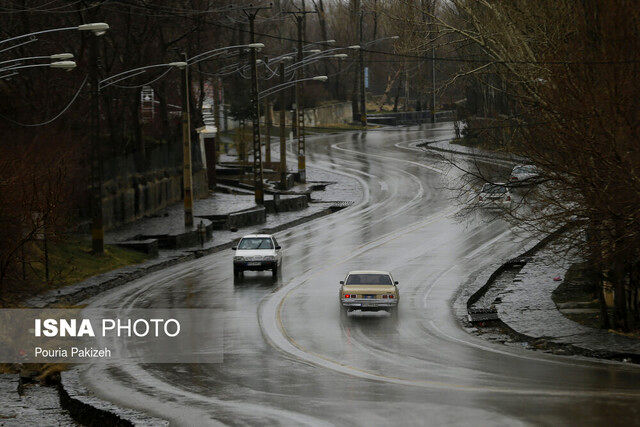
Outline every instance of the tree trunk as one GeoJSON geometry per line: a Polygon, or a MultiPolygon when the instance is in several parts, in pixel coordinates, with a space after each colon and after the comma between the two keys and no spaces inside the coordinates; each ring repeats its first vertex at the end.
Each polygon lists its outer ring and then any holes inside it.
{"type": "Polygon", "coordinates": [[[612,280],[614,287],[614,328],[623,331],[628,331],[629,326],[627,316],[628,315],[627,308],[627,299],[624,272],[624,267],[620,262],[615,261],[611,272],[612,280]]]}

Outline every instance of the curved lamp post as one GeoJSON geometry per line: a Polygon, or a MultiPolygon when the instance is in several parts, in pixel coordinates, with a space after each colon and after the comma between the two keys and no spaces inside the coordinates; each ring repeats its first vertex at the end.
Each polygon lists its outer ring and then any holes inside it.
{"type": "MultiPolygon", "coordinates": [[[[43,59],[58,60],[66,60],[71,59],[75,56],[70,53],[61,53],[57,54],[40,56],[36,56],[19,58],[9,60],[1,61],[0,65],[4,64],[15,63],[20,63],[24,61],[33,60],[43,59]]],[[[9,65],[2,68],[12,67],[12,65],[9,65]]],[[[15,64],[18,65],[20,64],[15,64]]]]}
{"type": "Polygon", "coordinates": [[[324,75],[315,76],[291,81],[274,86],[259,93],[259,99],[266,97],[285,89],[289,88],[297,83],[305,81],[319,81],[323,82],[327,81],[328,77],[324,75]]]}
{"type": "Polygon", "coordinates": [[[13,71],[23,69],[35,68],[48,67],[58,69],[63,69],[69,71],[76,67],[76,63],[73,61],[56,61],[56,62],[41,64],[36,64],[22,65],[2,68],[0,71],[13,71]]]}
{"type": "Polygon", "coordinates": [[[69,71],[76,67],[76,63],[73,61],[57,61],[52,63],[42,64],[34,64],[8,67],[0,69],[0,72],[9,72],[9,74],[0,75],[0,79],[8,78],[17,74],[16,70],[47,67],[69,71]]]}
{"type": "Polygon", "coordinates": [[[188,63],[181,61],[176,61],[178,62],[173,62],[161,64],[157,64],[140,67],[129,70],[110,76],[99,81],[99,85],[98,89],[101,90],[109,86],[119,82],[133,77],[141,74],[145,73],[147,69],[166,67],[176,67],[180,69],[187,67],[188,63]]]}
{"type": "Polygon", "coordinates": [[[0,45],[5,43],[39,35],[49,33],[57,32],[74,30],[83,31],[91,31],[97,36],[103,35],[109,28],[109,25],[106,23],[101,22],[97,23],[91,23],[79,25],[80,26],[65,27],[43,30],[9,38],[4,40],[0,40],[0,45]]]}

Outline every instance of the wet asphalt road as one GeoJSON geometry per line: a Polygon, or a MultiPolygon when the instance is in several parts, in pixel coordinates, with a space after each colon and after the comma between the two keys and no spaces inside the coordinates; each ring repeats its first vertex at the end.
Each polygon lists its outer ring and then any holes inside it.
{"type": "Polygon", "coordinates": [[[117,404],[140,409],[178,425],[239,424],[427,425],[610,424],[637,424],[640,400],[640,369],[622,364],[550,355],[491,343],[469,334],[458,324],[451,307],[460,286],[484,266],[516,250],[522,244],[505,223],[482,212],[462,220],[454,216],[460,208],[448,187],[457,172],[407,143],[421,137],[444,138],[451,132],[451,125],[438,123],[437,128],[423,127],[317,137],[308,141],[308,164],[353,176],[363,184],[364,195],[360,203],[329,216],[276,234],[286,253],[281,275],[274,283],[270,273],[245,273],[245,278],[234,282],[230,249],[162,271],[95,298],[91,304],[113,307],[184,307],[213,308],[225,311],[224,363],[201,365],[151,365],[91,366],[83,376],[84,383],[98,395],[117,404]],[[400,283],[401,301],[397,320],[381,313],[353,314],[341,320],[337,303],[338,282],[352,269],[388,269],[400,283]]]}

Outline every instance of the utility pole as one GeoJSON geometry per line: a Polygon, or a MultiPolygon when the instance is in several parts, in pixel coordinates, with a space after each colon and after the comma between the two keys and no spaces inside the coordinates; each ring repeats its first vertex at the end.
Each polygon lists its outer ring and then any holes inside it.
{"type": "Polygon", "coordinates": [[[404,72],[405,76],[405,100],[404,111],[408,113],[409,107],[409,85],[408,72],[408,68],[406,60],[405,61],[405,68],[404,72]]]}
{"type": "MultiPolygon", "coordinates": [[[[306,142],[305,139],[304,112],[302,105],[303,82],[297,81],[295,88],[296,111],[297,129],[298,151],[298,169],[299,179],[302,183],[306,182],[305,147],[306,142]]],[[[301,16],[296,16],[298,29],[297,56],[297,60],[300,64],[304,60],[303,47],[303,33],[304,13],[301,16]]],[[[304,76],[304,67],[300,66],[296,71],[295,79],[300,81],[304,76]]]]}
{"type": "Polygon", "coordinates": [[[272,105],[268,98],[265,101],[264,107],[266,123],[265,128],[265,163],[271,163],[271,143],[270,145],[271,137],[271,133],[273,121],[272,114],[272,105]]]}
{"type": "Polygon", "coordinates": [[[435,124],[435,118],[436,98],[435,75],[435,46],[433,46],[432,49],[432,59],[431,63],[432,67],[432,99],[431,118],[431,122],[435,124]]]}
{"type": "Polygon", "coordinates": [[[362,126],[366,128],[367,124],[366,96],[365,77],[364,61],[363,40],[363,28],[364,12],[361,7],[359,15],[359,43],[360,47],[359,52],[359,66],[360,88],[360,119],[362,126]]]}
{"type": "Polygon", "coordinates": [[[97,255],[104,254],[104,232],[102,204],[102,188],[103,172],[102,149],[100,142],[100,100],[99,102],[100,91],[99,87],[100,75],[99,41],[97,35],[92,35],[90,43],[91,55],[90,80],[92,92],[91,107],[91,125],[92,129],[91,142],[91,174],[92,196],[91,210],[92,220],[91,230],[92,238],[92,252],[97,255]]]}
{"type": "MultiPolygon", "coordinates": [[[[253,174],[255,202],[259,205],[264,205],[264,194],[263,171],[260,130],[259,115],[259,99],[257,69],[257,52],[255,47],[250,48],[251,82],[251,107],[253,146],[253,174]]],[[[247,8],[243,10],[249,20],[250,28],[250,43],[255,43],[255,18],[261,9],[270,9],[270,7],[258,7],[252,8],[250,13],[247,8]]]]}
{"type": "MultiPolygon", "coordinates": [[[[183,140],[183,180],[184,220],[185,228],[191,228],[193,225],[193,206],[192,183],[192,166],[190,120],[190,92],[188,66],[182,68],[182,95],[183,99],[182,116],[183,140]]],[[[183,51],[183,60],[187,62],[187,53],[183,51]]]]}
{"type": "MultiPolygon", "coordinates": [[[[265,97],[264,104],[265,130],[265,163],[271,163],[271,146],[270,142],[271,140],[272,118],[272,112],[271,103],[269,97],[265,97]]],[[[263,60],[267,65],[269,59],[266,55],[263,60]]]]}
{"type": "MultiPolygon", "coordinates": [[[[285,105],[286,101],[285,94],[285,89],[280,92],[280,98],[279,102],[280,106],[280,125],[279,123],[280,131],[280,185],[282,189],[286,189],[287,172],[286,157],[286,136],[285,132],[286,120],[286,112],[285,105]]],[[[284,61],[280,63],[279,71],[282,85],[286,83],[284,61]]]]}
{"type": "Polygon", "coordinates": [[[297,43],[297,61],[301,66],[296,69],[295,74],[295,78],[297,82],[295,86],[295,99],[296,133],[298,145],[298,169],[299,181],[303,183],[306,182],[305,133],[304,116],[304,108],[302,104],[302,96],[304,89],[303,82],[299,80],[304,79],[304,66],[301,64],[304,59],[303,45],[304,35],[304,29],[305,17],[307,13],[318,13],[315,11],[307,11],[304,9],[291,12],[283,12],[294,14],[296,20],[298,36],[297,43]]]}
{"type": "Polygon", "coordinates": [[[215,164],[218,164],[219,156],[220,143],[219,138],[221,122],[220,117],[220,110],[221,88],[221,82],[219,77],[216,77],[213,82],[214,92],[213,106],[214,114],[214,124],[216,128],[215,139],[215,147],[214,156],[215,164]]]}

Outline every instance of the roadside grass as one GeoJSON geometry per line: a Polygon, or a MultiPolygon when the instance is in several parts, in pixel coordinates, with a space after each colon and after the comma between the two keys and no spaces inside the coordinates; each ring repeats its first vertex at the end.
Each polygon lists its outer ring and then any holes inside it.
{"type": "Polygon", "coordinates": [[[149,258],[146,254],[113,245],[105,245],[104,255],[96,256],[92,254],[90,241],[75,237],[53,244],[49,250],[50,276],[49,284],[43,280],[45,272],[44,253],[41,245],[37,246],[39,261],[32,263],[34,276],[41,279],[35,282],[42,285],[41,290],[54,289],[79,282],[93,276],[107,272],[124,266],[141,263],[149,258]]]}
{"type": "MultiPolygon", "coordinates": [[[[40,293],[70,285],[80,282],[90,277],[129,265],[137,264],[149,259],[149,255],[112,245],[105,245],[105,253],[100,256],[94,256],[91,252],[91,241],[77,237],[70,237],[65,239],[48,243],[48,252],[50,276],[48,282],[45,277],[44,247],[41,241],[30,244],[26,251],[25,272],[26,279],[14,284],[3,296],[3,307],[23,307],[24,300],[40,293]]],[[[47,364],[22,364],[0,363],[0,373],[27,373],[37,381],[48,382],[55,378],[59,372],[66,369],[68,365],[59,363],[47,364]]],[[[83,308],[80,305],[58,307],[61,308],[83,308]]]]}
{"type": "Polygon", "coordinates": [[[45,254],[43,242],[39,241],[30,243],[26,249],[24,265],[24,280],[22,277],[6,289],[2,298],[4,307],[16,307],[21,305],[21,301],[46,291],[59,288],[80,282],[90,277],[110,271],[124,266],[141,263],[149,258],[146,254],[112,245],[105,245],[105,253],[99,257],[92,254],[90,240],[73,236],[48,243],[49,275],[49,281],[46,280],[45,254]]]}

